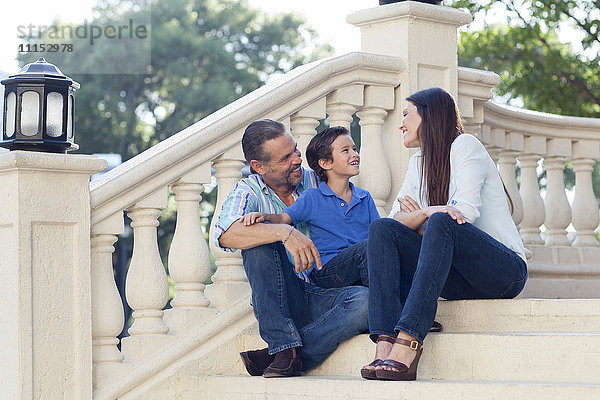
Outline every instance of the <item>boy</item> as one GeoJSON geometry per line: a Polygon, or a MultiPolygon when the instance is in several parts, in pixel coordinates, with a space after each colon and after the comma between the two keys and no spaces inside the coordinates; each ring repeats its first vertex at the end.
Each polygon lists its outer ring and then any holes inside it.
{"type": "Polygon", "coordinates": [[[308,145],[306,153],[308,163],[318,176],[321,182],[317,188],[306,190],[293,204],[280,214],[268,214],[260,212],[252,212],[241,218],[245,226],[261,222],[296,225],[301,222],[306,222],[310,232],[310,237],[319,252],[323,268],[313,267],[308,271],[310,279],[317,285],[323,287],[339,287],[357,284],[368,286],[368,275],[366,255],[366,242],[369,226],[372,221],[380,217],[371,195],[365,190],[355,186],[348,180],[353,176],[358,175],[360,158],[349,132],[346,128],[338,126],[326,129],[314,136],[308,145]]]}

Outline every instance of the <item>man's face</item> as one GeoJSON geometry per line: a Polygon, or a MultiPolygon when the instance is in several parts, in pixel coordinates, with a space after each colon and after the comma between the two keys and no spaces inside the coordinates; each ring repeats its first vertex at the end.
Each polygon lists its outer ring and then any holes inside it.
{"type": "Polygon", "coordinates": [[[258,171],[267,185],[272,187],[285,185],[295,187],[303,180],[303,174],[301,168],[302,161],[300,152],[297,148],[296,143],[290,133],[286,133],[276,138],[266,141],[263,146],[266,154],[270,157],[269,161],[263,163],[262,171],[258,171]]]}

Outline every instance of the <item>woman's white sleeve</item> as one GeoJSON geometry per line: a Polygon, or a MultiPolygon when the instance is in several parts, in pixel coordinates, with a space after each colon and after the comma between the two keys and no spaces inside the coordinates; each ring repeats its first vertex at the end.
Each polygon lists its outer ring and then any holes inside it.
{"type": "Polygon", "coordinates": [[[419,173],[417,159],[417,155],[413,155],[409,160],[407,171],[403,184],[395,199],[393,201],[392,208],[388,216],[389,218],[393,218],[396,213],[400,211],[400,204],[397,199],[407,195],[414,199],[418,203],[421,208],[422,206],[419,197],[419,188],[420,184],[419,179],[419,173]]]}
{"type": "Polygon", "coordinates": [[[486,176],[486,167],[488,154],[484,146],[474,137],[466,138],[466,137],[453,145],[451,152],[451,173],[455,175],[455,189],[454,193],[450,193],[449,199],[447,204],[455,207],[462,213],[467,222],[472,223],[480,216],[479,208],[481,205],[481,192],[486,176]]]}

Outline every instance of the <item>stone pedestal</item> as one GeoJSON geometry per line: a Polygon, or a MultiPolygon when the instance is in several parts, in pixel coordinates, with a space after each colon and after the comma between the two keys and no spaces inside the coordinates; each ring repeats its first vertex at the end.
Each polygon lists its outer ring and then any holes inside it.
{"type": "Polygon", "coordinates": [[[0,330],[0,385],[2,398],[19,400],[40,399],[92,399],[92,362],[89,176],[106,168],[106,162],[96,157],[16,151],[0,154],[0,276],[4,284],[0,296],[0,304],[3,314],[0,330]]]}

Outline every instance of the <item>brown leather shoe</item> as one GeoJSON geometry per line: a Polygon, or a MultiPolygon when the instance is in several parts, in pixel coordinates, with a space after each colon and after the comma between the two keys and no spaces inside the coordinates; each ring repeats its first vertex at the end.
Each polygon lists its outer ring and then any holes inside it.
{"type": "Polygon", "coordinates": [[[297,353],[296,348],[291,348],[282,351],[275,354],[273,362],[266,368],[263,374],[264,378],[285,377],[289,377],[301,375],[302,363],[301,356],[297,353]]]}
{"type": "Polygon", "coordinates": [[[241,352],[240,355],[247,371],[251,376],[259,376],[263,375],[264,371],[274,360],[275,356],[268,353],[268,347],[263,349],[241,352]]]}

